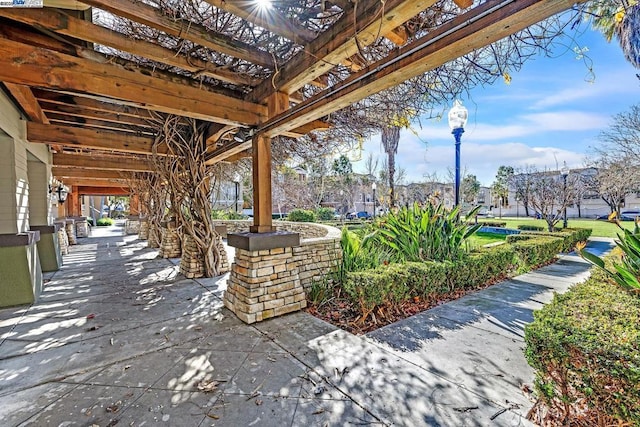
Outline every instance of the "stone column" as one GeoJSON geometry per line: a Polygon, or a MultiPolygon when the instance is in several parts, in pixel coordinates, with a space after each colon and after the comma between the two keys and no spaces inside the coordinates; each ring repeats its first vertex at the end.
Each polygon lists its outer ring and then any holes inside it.
{"type": "Polygon", "coordinates": [[[148,238],[149,230],[149,226],[147,218],[140,218],[140,226],[138,235],[139,239],[143,240],[147,240],[148,238]]]}
{"type": "Polygon", "coordinates": [[[241,233],[228,235],[228,245],[236,247],[236,253],[224,297],[224,305],[246,323],[253,323],[306,308],[305,292],[300,281],[298,263],[294,258],[293,248],[300,245],[300,237],[298,233],[278,232],[268,233],[241,233]]]}
{"type": "Polygon", "coordinates": [[[127,235],[140,234],[141,222],[140,217],[137,215],[129,215],[125,223],[125,234],[127,235]]]}
{"type": "Polygon", "coordinates": [[[174,221],[170,221],[161,223],[162,236],[159,254],[162,258],[177,258],[181,257],[182,252],[180,235],[179,234],[174,221]]]}

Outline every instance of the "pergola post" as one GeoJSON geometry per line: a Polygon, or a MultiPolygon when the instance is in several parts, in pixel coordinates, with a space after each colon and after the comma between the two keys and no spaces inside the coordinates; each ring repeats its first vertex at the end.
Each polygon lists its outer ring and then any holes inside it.
{"type": "MultiPolygon", "coordinates": [[[[271,170],[271,139],[262,134],[258,134],[252,140],[253,160],[254,223],[249,233],[228,234],[228,244],[236,248],[235,259],[232,265],[227,288],[224,294],[224,305],[246,323],[253,323],[306,308],[306,299],[305,292],[300,280],[298,261],[294,255],[294,249],[300,245],[300,234],[275,230],[272,220],[271,170]]],[[[289,105],[288,95],[284,93],[277,93],[269,97],[268,104],[269,119],[288,109],[289,105]]]]}
{"type": "MultiPolygon", "coordinates": [[[[272,194],[271,181],[272,157],[271,150],[271,139],[261,134],[253,136],[252,145],[253,175],[254,208],[254,225],[250,227],[250,231],[254,233],[264,233],[274,231],[272,223],[272,194]]],[[[289,96],[285,93],[277,92],[270,96],[267,100],[268,117],[271,118],[289,109],[289,96]]]]}

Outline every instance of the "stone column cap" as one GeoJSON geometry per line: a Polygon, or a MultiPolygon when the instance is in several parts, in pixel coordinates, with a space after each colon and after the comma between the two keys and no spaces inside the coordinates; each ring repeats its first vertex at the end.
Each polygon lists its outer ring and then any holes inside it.
{"type": "Polygon", "coordinates": [[[44,234],[53,234],[57,232],[62,226],[62,224],[58,222],[51,225],[31,225],[30,227],[30,231],[39,231],[41,235],[44,234]]]}

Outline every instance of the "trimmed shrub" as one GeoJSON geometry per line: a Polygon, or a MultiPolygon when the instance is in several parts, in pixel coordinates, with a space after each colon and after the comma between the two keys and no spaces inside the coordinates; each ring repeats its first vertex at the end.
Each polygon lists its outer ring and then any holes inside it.
{"type": "Polygon", "coordinates": [[[543,237],[558,238],[562,240],[562,243],[559,252],[569,252],[575,247],[578,242],[586,241],[591,234],[592,229],[574,229],[568,228],[558,232],[550,232],[524,231],[521,234],[508,236],[506,241],[510,243],[528,238],[525,236],[538,237],[543,237]]]}
{"type": "Polygon", "coordinates": [[[109,218],[98,218],[97,221],[96,225],[99,226],[109,226],[113,225],[114,222],[113,219],[109,218]]]}
{"type": "Polygon", "coordinates": [[[413,297],[431,295],[435,293],[442,294],[457,290],[477,288],[493,281],[511,271],[514,266],[514,252],[511,246],[503,245],[493,248],[489,248],[472,254],[456,261],[435,262],[431,261],[384,265],[372,270],[346,273],[343,283],[343,288],[351,300],[360,307],[361,313],[365,316],[376,308],[384,306],[395,305],[413,297]]]}
{"type": "Polygon", "coordinates": [[[533,421],[546,425],[572,425],[568,421],[581,421],[579,425],[640,425],[640,300],[607,280],[601,271],[594,270],[592,277],[586,282],[575,286],[563,295],[556,295],[551,303],[534,313],[535,321],[525,328],[526,356],[529,363],[536,371],[535,388],[539,399],[536,405],[539,414],[546,414],[546,419],[537,418],[533,421]]]}
{"type": "Polygon", "coordinates": [[[294,209],[290,211],[286,219],[293,222],[316,222],[316,213],[310,210],[298,209],[294,209]]]}
{"type": "MultiPolygon", "coordinates": [[[[476,223],[482,225],[480,226],[494,227],[501,228],[505,228],[506,226],[506,222],[488,221],[479,221],[476,223]]],[[[469,223],[472,224],[474,223],[469,223]]]]}
{"type": "Polygon", "coordinates": [[[89,226],[93,226],[94,224],[93,218],[91,217],[87,217],[87,222],[89,226]]]}
{"type": "Polygon", "coordinates": [[[529,231],[544,231],[546,227],[532,225],[526,224],[520,224],[522,225],[518,225],[517,228],[518,230],[529,231]]]}
{"type": "Polygon", "coordinates": [[[557,255],[561,250],[562,246],[562,238],[540,237],[531,236],[533,238],[514,241],[511,245],[516,253],[521,267],[527,270],[533,267],[546,264],[554,260],[557,255]]]}
{"type": "Polygon", "coordinates": [[[334,220],[335,210],[331,208],[321,207],[316,209],[315,213],[318,220],[323,221],[330,221],[334,220]]]}

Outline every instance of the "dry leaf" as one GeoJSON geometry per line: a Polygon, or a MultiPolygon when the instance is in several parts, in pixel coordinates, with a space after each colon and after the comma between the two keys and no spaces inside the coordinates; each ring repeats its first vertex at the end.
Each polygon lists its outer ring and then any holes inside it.
{"type": "Polygon", "coordinates": [[[215,391],[219,382],[218,382],[214,380],[208,380],[204,379],[206,380],[201,380],[197,385],[197,389],[201,391],[206,393],[215,391]]]}

